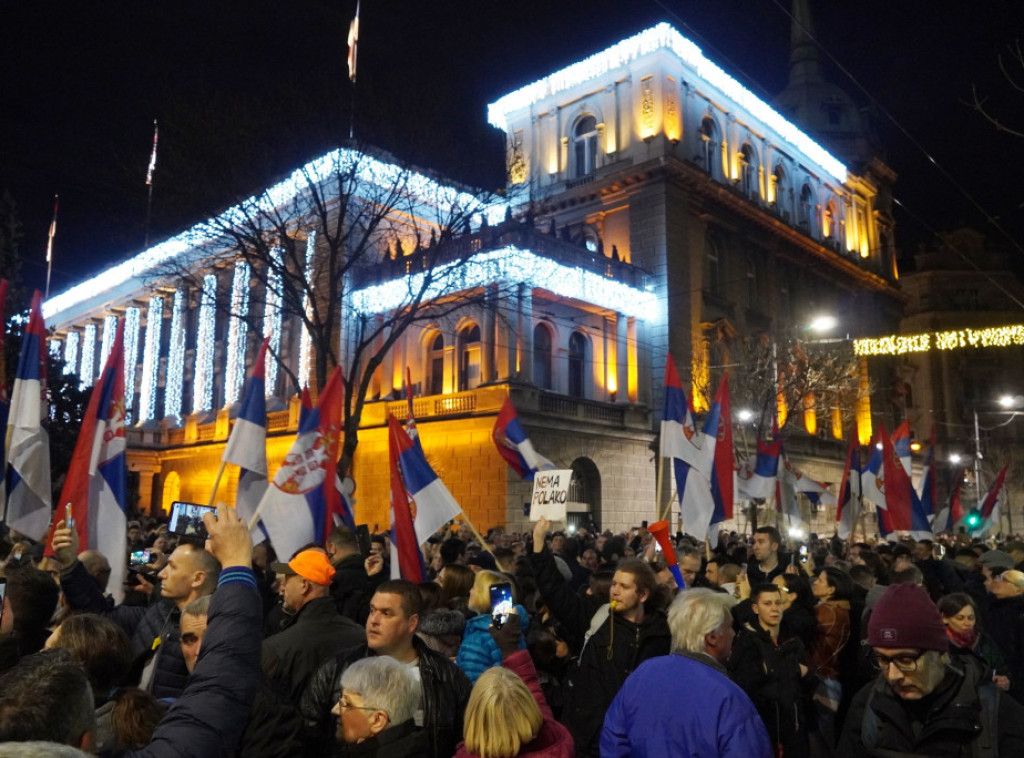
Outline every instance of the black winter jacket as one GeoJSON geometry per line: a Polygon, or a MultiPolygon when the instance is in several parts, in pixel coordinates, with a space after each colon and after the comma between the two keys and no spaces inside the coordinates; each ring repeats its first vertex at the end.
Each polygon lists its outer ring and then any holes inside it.
{"type": "Polygon", "coordinates": [[[127,753],[128,758],[219,758],[231,755],[238,744],[251,710],[259,678],[262,604],[253,579],[248,583],[225,583],[226,574],[245,572],[252,576],[248,569],[229,569],[221,575],[222,585],[214,592],[199,658],[187,687],[160,722],[147,748],[127,753]]]}
{"type": "Polygon", "coordinates": [[[248,721],[237,750],[234,754],[237,758],[289,758],[303,754],[303,724],[297,708],[261,674],[260,680],[248,721]]]}
{"type": "Polygon", "coordinates": [[[588,595],[577,595],[558,570],[551,553],[546,550],[541,553],[531,553],[529,557],[543,601],[562,624],[577,650],[582,646],[577,665],[569,675],[566,690],[566,701],[561,720],[573,735],[577,757],[599,755],[599,739],[606,711],[629,674],[641,663],[650,658],[670,654],[671,637],[664,613],[656,612],[647,614],[641,623],[635,624],[616,614],[611,614],[583,645],[594,615],[603,605],[598,598],[588,595]]]}
{"type": "Polygon", "coordinates": [[[373,586],[366,572],[363,555],[356,553],[343,558],[334,566],[335,572],[331,585],[331,596],[335,601],[339,614],[365,626],[368,614],[369,595],[372,594],[373,586]]]}
{"type": "Polygon", "coordinates": [[[179,627],[180,611],[172,601],[163,599],[151,606],[120,606],[111,607],[94,580],[77,560],[71,568],[61,573],[61,588],[70,607],[75,611],[99,614],[107,617],[119,625],[129,637],[135,662],[133,670],[141,671],[143,665],[152,655],[156,656],[154,673],[148,690],[158,699],[166,698],[173,699],[180,695],[188,679],[188,673],[180,647],[179,627]],[[153,650],[158,637],[161,643],[153,650]]]}
{"type": "Polygon", "coordinates": [[[301,698],[308,679],[321,663],[339,649],[355,646],[365,642],[365,630],[354,622],[338,614],[333,599],[328,595],[311,601],[301,608],[293,624],[283,631],[266,639],[263,644],[261,665],[269,680],[297,706],[301,698]]]}
{"type": "MultiPolygon", "coordinates": [[[[465,674],[450,660],[429,648],[419,637],[413,637],[413,644],[418,655],[423,704],[423,723],[434,758],[451,758],[462,736],[464,712],[472,686],[465,674]]],[[[301,701],[300,710],[307,729],[307,743],[315,748],[314,755],[329,755],[334,739],[336,720],[330,712],[341,696],[341,676],[351,663],[376,654],[364,644],[357,647],[341,651],[323,663],[311,677],[301,701]]]]}
{"type": "Polygon", "coordinates": [[[781,635],[776,644],[769,633],[759,626],[746,625],[735,639],[727,664],[730,677],[751,699],[767,729],[773,748],[781,746],[783,754],[788,758],[810,755],[803,697],[803,679],[800,669],[800,663],[806,664],[806,652],[799,638],[781,635]]]}
{"type": "Polygon", "coordinates": [[[881,674],[857,693],[851,705],[838,746],[838,758],[925,756],[931,758],[965,758],[997,754],[1006,758],[1024,755],[1024,707],[999,691],[985,678],[984,667],[970,659],[957,657],[947,669],[946,677],[933,694],[921,701],[904,701],[893,692],[881,674]],[[979,750],[982,744],[989,741],[983,724],[992,722],[982,709],[984,700],[978,692],[981,687],[989,688],[989,694],[997,703],[995,752],[979,750]],[[865,734],[870,735],[865,745],[865,734]]]}

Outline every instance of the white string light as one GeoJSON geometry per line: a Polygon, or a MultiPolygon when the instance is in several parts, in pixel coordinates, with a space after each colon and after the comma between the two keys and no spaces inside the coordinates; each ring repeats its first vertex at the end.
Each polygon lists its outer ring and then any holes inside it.
{"type": "Polygon", "coordinates": [[[64,347],[64,359],[63,374],[68,375],[76,373],[81,334],[77,331],[68,331],[66,335],[64,347]]]}
{"type": "Polygon", "coordinates": [[[508,117],[552,96],[621,68],[640,58],[660,50],[667,50],[692,69],[696,79],[717,89],[727,99],[775,132],[781,141],[796,149],[810,163],[842,183],[846,181],[847,173],[845,166],[793,124],[705,57],[699,47],[667,23],[663,22],[553,74],[504,96],[488,106],[488,120],[493,126],[508,131],[508,117]]]}
{"type": "Polygon", "coordinates": [[[184,296],[182,290],[175,290],[172,306],[172,313],[164,404],[164,416],[173,417],[180,422],[183,408],[183,396],[185,349],[185,339],[183,319],[184,303],[184,296]]]}
{"type": "Polygon", "coordinates": [[[270,262],[267,274],[267,284],[263,335],[270,338],[268,351],[265,358],[265,390],[267,396],[273,396],[276,385],[278,370],[278,362],[276,357],[280,352],[282,319],[281,308],[283,297],[282,291],[281,268],[283,264],[283,251],[279,248],[275,248],[270,251],[270,262]]]}
{"type": "Polygon", "coordinates": [[[116,335],[117,325],[117,317],[113,315],[109,315],[104,318],[101,342],[101,350],[99,366],[101,372],[105,366],[113,346],[114,339],[116,335]]]}
{"type": "Polygon", "coordinates": [[[92,386],[95,376],[96,325],[92,323],[87,323],[84,328],[82,351],[82,359],[81,368],[79,373],[80,383],[80,389],[84,389],[92,386]]]}
{"type": "Polygon", "coordinates": [[[124,349],[124,378],[125,388],[124,392],[126,409],[126,423],[130,424],[132,419],[131,409],[134,403],[135,385],[138,357],[138,339],[140,327],[140,309],[136,307],[128,307],[125,314],[124,349]]]}
{"type": "MultiPolygon", "coordinates": [[[[312,356],[312,340],[305,323],[300,324],[301,332],[299,362],[299,378],[301,387],[308,387],[312,356]]],[[[304,300],[304,308],[307,318],[312,319],[312,303],[309,292],[313,290],[313,267],[315,252],[315,241],[316,235],[315,231],[310,233],[307,241],[305,279],[308,288],[304,300]]]]}
{"type": "Polygon", "coordinates": [[[193,413],[209,411],[213,408],[213,372],[214,364],[217,279],[215,275],[209,274],[204,277],[200,304],[197,334],[195,377],[193,384],[193,413]]]}
{"type": "Polygon", "coordinates": [[[143,368],[140,392],[139,422],[149,421],[155,418],[155,410],[160,357],[160,344],[162,325],[162,315],[163,301],[161,297],[151,297],[148,304],[146,330],[143,357],[143,368]]]}
{"type": "Polygon", "coordinates": [[[247,323],[249,299],[250,267],[245,261],[238,261],[235,265],[232,284],[231,307],[231,316],[229,326],[225,392],[225,405],[231,405],[239,400],[245,378],[247,323]]]}

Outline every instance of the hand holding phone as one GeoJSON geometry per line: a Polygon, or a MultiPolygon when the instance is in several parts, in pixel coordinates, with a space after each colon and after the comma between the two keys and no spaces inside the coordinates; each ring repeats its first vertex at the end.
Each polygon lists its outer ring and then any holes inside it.
{"type": "Polygon", "coordinates": [[[206,540],[209,536],[202,516],[207,513],[216,513],[216,507],[206,506],[194,503],[176,501],[172,503],[169,531],[182,536],[191,537],[201,540],[206,540]]]}
{"type": "Polygon", "coordinates": [[[65,505],[65,516],[64,520],[66,528],[71,529],[75,529],[75,523],[73,517],[73,512],[72,505],[70,502],[65,505]]]}
{"type": "Polygon", "coordinates": [[[491,609],[492,623],[496,629],[501,629],[512,612],[513,606],[511,584],[507,582],[491,584],[490,589],[491,609]]]}

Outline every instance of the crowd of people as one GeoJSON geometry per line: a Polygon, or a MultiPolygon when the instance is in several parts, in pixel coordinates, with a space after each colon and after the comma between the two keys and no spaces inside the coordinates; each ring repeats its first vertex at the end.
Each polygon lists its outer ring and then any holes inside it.
{"type": "Polygon", "coordinates": [[[131,566],[123,601],[115,603],[107,586],[113,557],[79,550],[76,531],[57,522],[50,552],[12,536],[2,542],[5,595],[0,623],[0,756],[173,756],[451,758],[740,756],[744,757],[1024,756],[1024,541],[980,541],[963,534],[885,543],[815,537],[795,542],[766,525],[747,535],[721,532],[715,545],[676,534],[670,561],[644,526],[619,534],[581,528],[556,532],[544,518],[522,535],[493,527],[481,541],[467,524],[450,524],[424,546],[428,582],[391,578],[387,534],[374,535],[368,549],[344,526],[290,556],[276,556],[268,543],[256,544],[231,507],[203,516],[208,540],[175,536],[157,519],[128,523],[128,551],[149,550],[148,562],[131,566]],[[512,587],[512,612],[492,616],[492,587],[512,587]]]}

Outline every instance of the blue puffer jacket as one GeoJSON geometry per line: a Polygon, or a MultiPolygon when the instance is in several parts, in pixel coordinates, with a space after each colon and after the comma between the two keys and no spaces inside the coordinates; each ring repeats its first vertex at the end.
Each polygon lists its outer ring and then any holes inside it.
{"type": "Polygon", "coordinates": [[[628,677],[607,711],[600,740],[600,758],[771,758],[773,754],[766,730],[749,697],[727,677],[725,670],[709,657],[678,653],[650,659],[642,664],[628,677]]]}
{"type": "MultiPolygon", "coordinates": [[[[466,621],[463,639],[455,661],[473,684],[487,668],[502,666],[502,655],[488,630],[491,623],[491,616],[487,614],[479,614],[466,621]]],[[[526,649],[525,637],[528,632],[529,616],[524,607],[518,604],[514,606],[521,620],[522,628],[518,649],[526,649]]]]}

